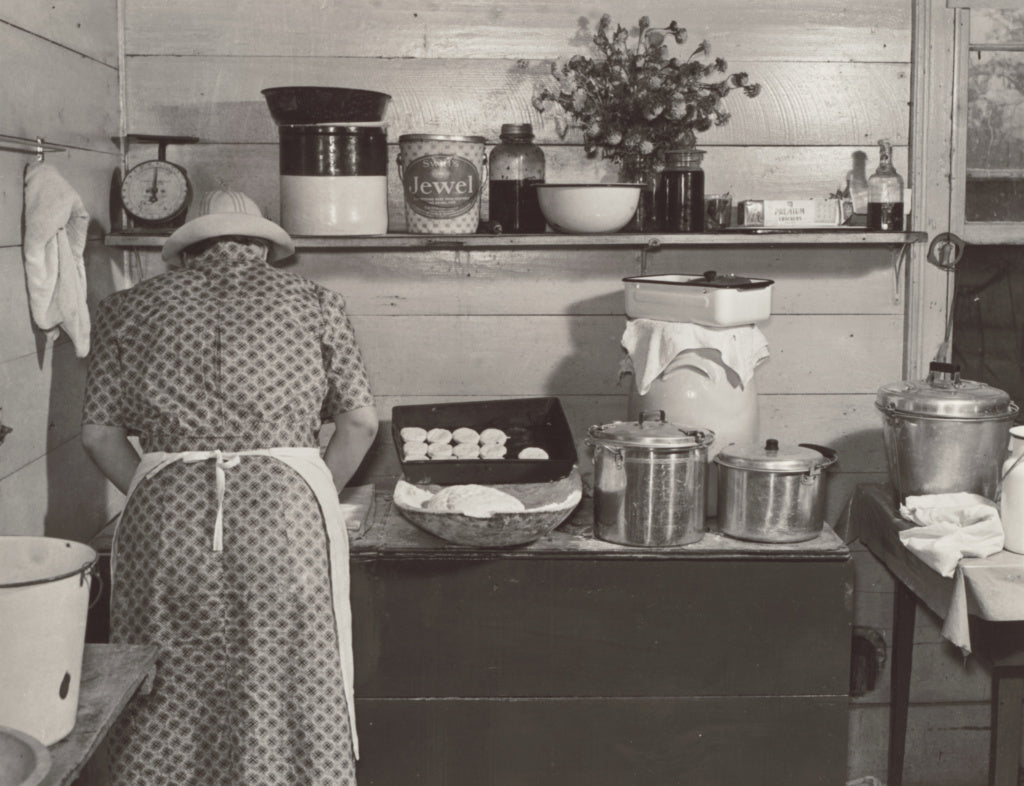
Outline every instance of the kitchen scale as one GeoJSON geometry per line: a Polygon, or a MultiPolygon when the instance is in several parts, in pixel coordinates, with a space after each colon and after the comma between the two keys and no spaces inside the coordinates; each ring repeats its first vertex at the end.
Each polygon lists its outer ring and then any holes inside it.
{"type": "Polygon", "coordinates": [[[129,143],[136,142],[158,144],[158,158],[143,161],[129,169],[119,183],[119,203],[127,217],[129,231],[157,232],[175,229],[184,223],[192,195],[192,188],[186,170],[181,166],[166,159],[166,149],[169,144],[190,144],[198,142],[198,137],[130,134],[125,137],[129,143]]]}

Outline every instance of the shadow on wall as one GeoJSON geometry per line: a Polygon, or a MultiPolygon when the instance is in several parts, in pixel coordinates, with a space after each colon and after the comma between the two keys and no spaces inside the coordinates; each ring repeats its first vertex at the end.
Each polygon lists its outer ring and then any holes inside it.
{"type": "MultiPolygon", "coordinates": [[[[47,408],[46,473],[47,502],[44,526],[44,535],[88,542],[117,512],[124,499],[105,479],[82,448],[80,439],[81,413],[89,358],[78,358],[69,339],[62,333],[58,341],[51,344],[51,369],[50,394],[47,408]]],[[[104,247],[101,240],[89,240],[85,250],[89,313],[94,316],[98,302],[118,286],[115,276],[122,264],[119,254],[104,247]]],[[[44,366],[47,340],[43,331],[37,331],[37,352],[40,368],[44,366]]],[[[103,228],[93,220],[89,229],[90,238],[102,237],[103,228]]]]}

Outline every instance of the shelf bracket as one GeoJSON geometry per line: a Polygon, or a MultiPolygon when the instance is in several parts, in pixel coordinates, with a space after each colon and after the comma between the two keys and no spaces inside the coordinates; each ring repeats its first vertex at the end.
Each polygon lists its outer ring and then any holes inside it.
{"type": "Polygon", "coordinates": [[[910,243],[903,243],[894,247],[892,251],[892,263],[894,276],[893,287],[893,304],[901,304],[903,297],[905,264],[909,256],[911,245],[910,243]]]}
{"type": "Polygon", "coordinates": [[[640,275],[648,275],[648,251],[659,251],[662,245],[660,237],[652,237],[647,240],[645,244],[641,246],[640,255],[640,275]]]}

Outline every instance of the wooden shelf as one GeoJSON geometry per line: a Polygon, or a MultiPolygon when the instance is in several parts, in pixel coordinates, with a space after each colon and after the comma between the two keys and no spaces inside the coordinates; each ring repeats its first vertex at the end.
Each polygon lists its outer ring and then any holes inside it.
{"type": "MultiPolygon", "coordinates": [[[[820,230],[766,229],[690,234],[663,234],[659,233],[578,235],[554,233],[527,235],[457,235],[395,234],[358,236],[294,236],[296,250],[377,250],[496,249],[555,247],[625,247],[655,249],[661,247],[762,245],[868,245],[897,246],[927,240],[925,232],[872,232],[859,228],[837,228],[820,230]]],[[[107,234],[105,241],[106,246],[126,248],[160,248],[168,235],[128,232],[107,234]]]]}

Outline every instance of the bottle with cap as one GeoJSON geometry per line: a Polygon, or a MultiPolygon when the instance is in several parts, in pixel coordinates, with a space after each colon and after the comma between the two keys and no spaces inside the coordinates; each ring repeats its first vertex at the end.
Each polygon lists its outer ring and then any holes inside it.
{"type": "Polygon", "coordinates": [[[500,137],[501,142],[492,149],[489,158],[489,219],[492,226],[499,226],[502,233],[543,233],[546,229],[546,222],[540,209],[536,184],[545,182],[545,157],[542,149],[534,143],[532,124],[502,124],[500,137]]]}
{"type": "Polygon", "coordinates": [[[904,181],[892,165],[892,144],[888,139],[881,139],[879,143],[879,165],[868,181],[867,229],[883,231],[903,231],[904,201],[904,181]]]}

